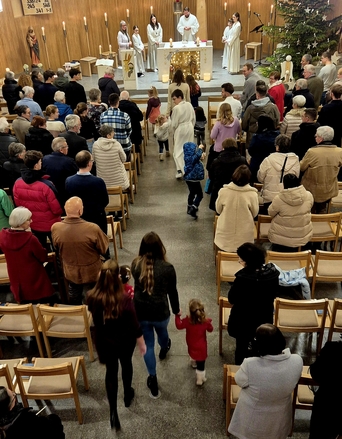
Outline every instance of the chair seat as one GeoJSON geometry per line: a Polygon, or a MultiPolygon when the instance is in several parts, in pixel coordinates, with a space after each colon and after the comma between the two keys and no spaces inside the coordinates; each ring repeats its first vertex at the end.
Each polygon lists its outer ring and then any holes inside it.
{"type": "Polygon", "coordinates": [[[54,316],[50,325],[47,332],[59,332],[76,333],[85,332],[84,321],[83,316],[73,316],[69,317],[65,316],[60,317],[54,316]]]}
{"type": "Polygon", "coordinates": [[[331,236],[333,232],[329,222],[314,222],[312,223],[313,227],[313,238],[316,236],[323,236],[321,237],[327,236],[331,236]]]}
{"type": "Polygon", "coordinates": [[[279,312],[279,326],[284,327],[288,326],[301,328],[304,327],[312,327],[318,325],[318,320],[317,313],[313,310],[300,310],[300,320],[298,320],[298,314],[292,310],[281,309],[279,312]]]}
{"type": "MultiPolygon", "coordinates": [[[[29,381],[28,390],[29,393],[43,394],[52,393],[66,393],[71,391],[71,384],[69,376],[65,375],[58,375],[60,376],[31,377],[29,381]]],[[[48,358],[49,359],[41,358],[36,358],[35,367],[47,367],[56,366],[61,364],[70,362],[72,364],[73,370],[75,370],[77,359],[76,357],[71,357],[69,358],[60,358],[56,359],[48,358]]]]}
{"type": "Polygon", "coordinates": [[[298,388],[297,398],[299,403],[304,404],[308,404],[312,405],[314,401],[314,394],[307,385],[299,385],[298,388]]]}
{"type": "Polygon", "coordinates": [[[235,273],[241,269],[242,268],[238,261],[222,261],[221,264],[221,275],[225,277],[235,277],[235,273]]]}
{"type": "Polygon", "coordinates": [[[335,277],[340,278],[342,269],[341,265],[341,261],[337,260],[336,261],[332,260],[320,260],[317,269],[317,275],[320,276],[324,276],[335,277]]]}
{"type": "Polygon", "coordinates": [[[0,320],[0,331],[4,331],[16,333],[22,331],[22,332],[33,331],[32,321],[31,320],[30,316],[21,316],[19,320],[16,315],[4,315],[0,320]]]}
{"type": "Polygon", "coordinates": [[[7,265],[6,263],[2,263],[4,264],[0,264],[0,279],[7,278],[9,278],[8,274],[7,265]]]}
{"type": "Polygon", "coordinates": [[[269,223],[261,223],[260,226],[260,234],[259,238],[262,239],[268,239],[268,234],[270,227],[271,224],[269,223]]]}
{"type": "Polygon", "coordinates": [[[335,326],[341,328],[342,328],[342,313],[341,311],[337,311],[335,322],[335,326]]]}

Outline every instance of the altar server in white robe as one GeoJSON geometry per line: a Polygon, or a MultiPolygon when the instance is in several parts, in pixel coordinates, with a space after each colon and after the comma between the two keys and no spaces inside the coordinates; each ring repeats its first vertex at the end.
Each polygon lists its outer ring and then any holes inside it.
{"type": "Polygon", "coordinates": [[[143,71],[144,73],[144,64],[143,57],[144,49],[144,45],[139,34],[139,30],[138,26],[133,26],[133,31],[132,40],[133,46],[135,53],[137,65],[138,75],[139,77],[144,76],[143,71]]]}
{"type": "Polygon", "coordinates": [[[223,32],[222,41],[224,44],[224,48],[222,60],[222,68],[225,69],[227,68],[228,60],[228,42],[229,34],[231,30],[233,24],[233,20],[231,17],[228,21],[227,26],[223,32]]]}
{"type": "Polygon", "coordinates": [[[174,150],[173,155],[176,166],[176,178],[182,178],[184,171],[184,160],[183,145],[187,142],[193,142],[194,138],[194,127],[196,119],[194,109],[190,103],[183,100],[184,98],[183,92],[179,89],[173,91],[171,96],[175,105],[172,111],[171,120],[171,128],[174,135],[174,150]]]}
{"type": "Polygon", "coordinates": [[[227,45],[228,47],[228,62],[227,69],[229,73],[238,73],[240,70],[240,37],[241,29],[240,14],[237,12],[232,16],[234,23],[228,37],[227,45]]]}
{"type": "Polygon", "coordinates": [[[181,16],[179,21],[177,27],[178,32],[182,35],[182,41],[195,41],[196,37],[196,33],[198,32],[199,28],[199,24],[197,19],[195,15],[191,14],[190,11],[189,7],[185,7],[183,11],[183,15],[181,16]]]}
{"type": "Polygon", "coordinates": [[[156,16],[153,14],[151,14],[150,19],[150,24],[147,25],[148,49],[147,65],[147,69],[152,69],[150,70],[158,71],[157,60],[157,50],[159,45],[162,41],[163,36],[163,32],[161,24],[157,20],[156,16]]]}

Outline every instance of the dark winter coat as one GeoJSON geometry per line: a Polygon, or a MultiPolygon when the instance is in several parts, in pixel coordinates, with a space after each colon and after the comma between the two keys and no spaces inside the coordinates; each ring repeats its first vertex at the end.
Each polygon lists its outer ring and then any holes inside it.
{"type": "Polygon", "coordinates": [[[51,145],[54,138],[50,132],[44,128],[38,128],[31,126],[28,132],[25,136],[25,142],[26,150],[34,150],[42,152],[43,155],[47,155],[51,153],[52,149],[51,145]]]}
{"type": "Polygon", "coordinates": [[[13,79],[6,79],[4,80],[4,84],[2,87],[2,91],[3,97],[6,101],[9,114],[14,114],[14,108],[16,104],[16,103],[19,99],[19,94],[17,90],[17,83],[18,82],[13,79]]]}
{"type": "Polygon", "coordinates": [[[143,139],[140,122],[143,120],[143,114],[139,108],[134,102],[127,100],[121,100],[119,103],[119,109],[124,112],[128,114],[131,120],[132,132],[130,136],[131,141],[134,145],[139,146],[142,142],[143,139]]]}
{"type": "Polygon", "coordinates": [[[98,84],[99,88],[101,91],[101,102],[102,102],[108,105],[109,94],[116,93],[120,96],[120,90],[117,85],[117,84],[112,78],[108,77],[103,77],[98,80],[98,84]]]}
{"type": "Polygon", "coordinates": [[[312,147],[317,145],[316,141],[315,136],[317,129],[320,125],[318,122],[310,123],[304,122],[300,124],[299,129],[292,134],[290,151],[295,153],[299,158],[300,161],[304,156],[308,149],[312,147]]]}

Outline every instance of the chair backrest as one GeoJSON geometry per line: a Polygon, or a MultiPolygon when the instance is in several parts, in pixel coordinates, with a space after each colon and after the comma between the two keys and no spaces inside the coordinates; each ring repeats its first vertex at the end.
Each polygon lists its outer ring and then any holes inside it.
{"type": "Polygon", "coordinates": [[[339,181],[338,184],[339,192],[337,196],[332,198],[329,202],[328,207],[328,212],[329,214],[332,208],[341,210],[342,208],[342,181],[339,181]]]}
{"type": "Polygon", "coordinates": [[[239,256],[235,253],[231,253],[220,251],[217,252],[216,269],[217,295],[217,304],[219,301],[221,286],[220,287],[221,282],[234,282],[236,272],[242,268],[238,261],[239,261],[239,256]]]}
{"type": "Polygon", "coordinates": [[[219,299],[219,354],[222,355],[222,341],[223,331],[227,329],[227,325],[232,305],[228,300],[227,298],[221,296],[219,299]]]}
{"type": "Polygon", "coordinates": [[[306,274],[307,280],[313,274],[310,273],[311,259],[311,250],[306,251],[296,252],[275,252],[268,249],[266,258],[266,262],[273,262],[277,265],[283,270],[287,271],[305,267],[306,274]]]}
{"type": "Polygon", "coordinates": [[[267,215],[258,215],[257,227],[257,231],[256,242],[259,243],[263,242],[267,242],[269,241],[268,236],[268,231],[272,220],[271,216],[267,215]]]}
{"type": "Polygon", "coordinates": [[[342,333],[342,299],[340,299],[334,298],[333,307],[331,311],[331,320],[328,337],[328,341],[331,341],[334,332],[342,333]]]}
{"type": "Polygon", "coordinates": [[[223,398],[226,402],[226,433],[228,436],[228,428],[230,424],[231,416],[231,410],[236,407],[240,393],[241,389],[235,382],[235,373],[239,370],[240,366],[234,365],[225,364],[223,368],[223,398]]]}
{"type": "Polygon", "coordinates": [[[2,254],[0,256],[0,284],[9,284],[10,282],[8,274],[6,257],[4,256],[6,255],[2,254]]]}
{"type": "Polygon", "coordinates": [[[312,297],[314,297],[315,289],[317,282],[333,282],[342,281],[342,252],[332,252],[317,250],[314,259],[312,281],[312,297]]]}
{"type": "Polygon", "coordinates": [[[15,389],[16,383],[16,379],[14,370],[14,366],[27,362],[27,358],[25,356],[24,358],[10,359],[1,359],[0,362],[0,385],[7,387],[14,391],[15,389]]]}
{"type": "Polygon", "coordinates": [[[309,242],[334,241],[334,251],[337,251],[339,235],[341,226],[341,212],[336,213],[322,214],[311,214],[311,220],[313,227],[313,235],[309,242]]]}
{"type": "Polygon", "coordinates": [[[122,212],[123,222],[123,230],[126,230],[126,219],[124,213],[125,209],[125,205],[128,212],[128,203],[129,202],[125,203],[125,197],[127,197],[127,194],[123,194],[121,186],[116,186],[114,187],[107,187],[107,191],[109,198],[109,202],[105,209],[106,212],[111,213],[115,211],[120,211],[122,212]]]}

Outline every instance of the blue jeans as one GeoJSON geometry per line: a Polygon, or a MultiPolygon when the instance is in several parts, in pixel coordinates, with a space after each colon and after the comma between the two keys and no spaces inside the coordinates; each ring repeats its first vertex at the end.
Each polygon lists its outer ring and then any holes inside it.
{"type": "Polygon", "coordinates": [[[156,331],[158,338],[158,342],[161,348],[167,349],[169,337],[167,329],[170,317],[163,321],[140,321],[140,323],[146,345],[147,349],[144,359],[149,375],[156,375],[156,360],[154,350],[154,345],[155,341],[154,336],[154,330],[156,331]]]}

